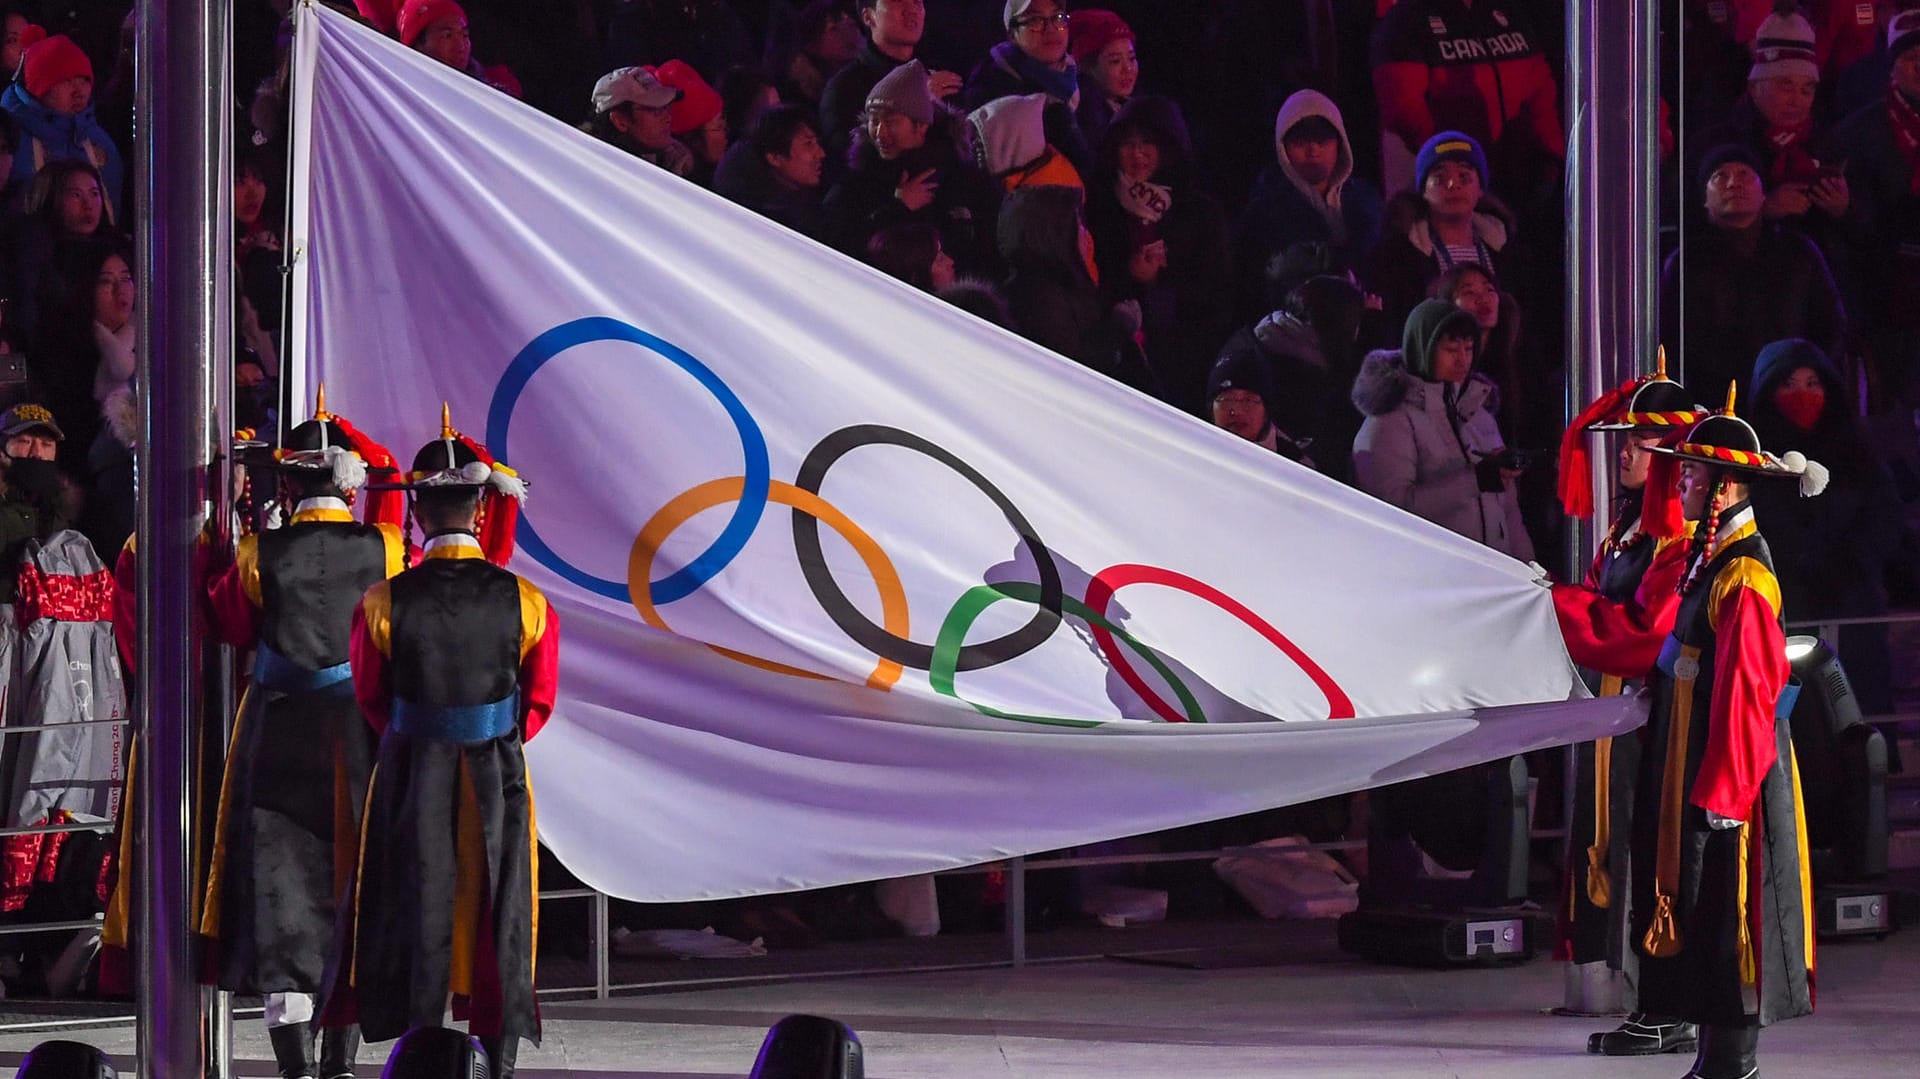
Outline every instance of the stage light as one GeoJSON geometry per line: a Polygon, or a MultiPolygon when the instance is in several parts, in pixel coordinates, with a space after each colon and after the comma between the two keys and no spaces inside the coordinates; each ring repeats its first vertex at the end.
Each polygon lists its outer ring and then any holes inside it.
{"type": "Polygon", "coordinates": [[[399,1038],[390,1054],[381,1079],[490,1079],[490,1062],[478,1039],[456,1030],[439,1027],[416,1027],[399,1038]]]}
{"type": "Polygon", "coordinates": [[[1797,698],[1783,694],[1799,776],[1816,898],[1816,926],[1822,936],[1883,935],[1897,926],[1895,896],[1885,882],[1889,836],[1886,801],[1887,750],[1884,736],[1865,722],[1839,658],[1828,643],[1812,636],[1794,636],[1786,641],[1786,653],[1798,691],[1797,698]]]}
{"type": "Polygon", "coordinates": [[[74,1041],[54,1040],[41,1043],[29,1051],[16,1073],[16,1079],[118,1079],[118,1073],[104,1052],[90,1045],[74,1041]]]}
{"type": "Polygon", "coordinates": [[[863,1079],[864,1073],[861,1044],[856,1034],[845,1024],[829,1018],[809,1015],[789,1015],[773,1024],[763,1042],[749,1079],[863,1079]]]}

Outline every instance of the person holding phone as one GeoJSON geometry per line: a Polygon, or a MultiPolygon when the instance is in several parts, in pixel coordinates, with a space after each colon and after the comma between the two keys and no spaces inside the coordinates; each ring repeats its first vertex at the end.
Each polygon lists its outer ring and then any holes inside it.
{"type": "Polygon", "coordinates": [[[1855,283],[1867,265],[1856,256],[1853,236],[1858,224],[1852,188],[1847,177],[1847,155],[1822,122],[1818,107],[1820,77],[1814,29],[1803,15],[1773,13],[1761,23],[1753,43],[1754,62],[1749,72],[1747,91],[1733,106],[1725,121],[1690,139],[1688,144],[1703,152],[1727,143],[1743,146],[1754,154],[1766,189],[1762,217],[1806,236],[1817,245],[1849,300],[1859,291],[1855,283]]]}

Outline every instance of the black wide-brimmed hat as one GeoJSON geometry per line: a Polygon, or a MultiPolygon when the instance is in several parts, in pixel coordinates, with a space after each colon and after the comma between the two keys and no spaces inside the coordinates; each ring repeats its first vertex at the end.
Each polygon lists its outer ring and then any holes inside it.
{"type": "Polygon", "coordinates": [[[1682,384],[1669,378],[1666,371],[1666,353],[1663,345],[1657,352],[1655,373],[1638,384],[1613,414],[1585,425],[1588,431],[1615,431],[1641,429],[1656,431],[1689,428],[1711,412],[1694,403],[1692,396],[1682,384]]]}
{"type": "Polygon", "coordinates": [[[470,489],[477,490],[490,489],[517,501],[525,501],[527,486],[514,470],[496,461],[479,445],[456,430],[451,424],[450,407],[443,402],[440,436],[422,446],[414,456],[411,469],[406,475],[404,486],[416,491],[470,489]]]}
{"type": "Polygon", "coordinates": [[[1705,464],[1745,477],[1796,480],[1803,497],[1819,495],[1826,488],[1829,477],[1828,469],[1797,451],[1775,454],[1765,449],[1752,425],[1735,413],[1737,382],[1728,387],[1726,408],[1695,423],[1677,445],[1653,447],[1651,452],[1705,464]]]}
{"type": "Polygon", "coordinates": [[[352,491],[366,485],[370,464],[357,448],[349,427],[327,410],[325,385],[321,384],[317,389],[315,410],[312,418],[295,426],[287,435],[280,446],[269,451],[265,443],[249,436],[252,432],[244,432],[235,445],[241,460],[248,463],[265,463],[269,459],[273,467],[302,479],[330,479],[341,491],[352,491]]]}

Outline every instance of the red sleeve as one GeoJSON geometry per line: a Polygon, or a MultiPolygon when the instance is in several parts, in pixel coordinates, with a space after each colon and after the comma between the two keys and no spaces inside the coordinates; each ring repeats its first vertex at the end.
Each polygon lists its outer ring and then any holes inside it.
{"type": "Polygon", "coordinates": [[[220,641],[237,648],[248,648],[257,640],[261,613],[247,594],[243,577],[247,571],[239,561],[228,566],[209,583],[207,590],[211,628],[220,641]]]}
{"type": "Polygon", "coordinates": [[[1590,573],[1587,586],[1555,585],[1552,590],[1555,609],[1569,653],[1576,664],[1622,678],[1642,677],[1652,668],[1667,637],[1671,634],[1678,611],[1677,583],[1685,561],[1683,543],[1669,543],[1659,549],[1631,598],[1624,602],[1607,599],[1591,586],[1595,576],[1590,573]]]}
{"type": "Polygon", "coordinates": [[[1435,132],[1434,120],[1426,95],[1431,74],[1425,63],[1394,61],[1377,64],[1373,70],[1373,81],[1378,102],[1382,129],[1399,135],[1406,143],[1409,151],[1417,151],[1435,132]]]}
{"type": "Polygon", "coordinates": [[[1559,111],[1560,105],[1559,87],[1551,69],[1544,56],[1533,56],[1515,62],[1514,66],[1520,69],[1526,82],[1532,89],[1522,106],[1530,132],[1540,147],[1564,159],[1566,152],[1566,138],[1559,111]]]}
{"type": "MultiPolygon", "coordinates": [[[[353,426],[343,418],[335,416],[334,421],[348,438],[350,449],[361,457],[368,467],[368,482],[373,485],[395,484],[399,478],[397,463],[388,449],[353,426]]],[[[362,491],[364,523],[371,525],[391,524],[405,531],[407,510],[405,492],[397,489],[370,489],[362,491]]]]}
{"type": "Polygon", "coordinates": [[[355,696],[365,717],[376,732],[384,733],[389,721],[390,686],[388,672],[388,658],[377,643],[369,626],[364,601],[354,609],[351,619],[350,660],[355,696]]]}
{"type": "Polygon", "coordinates": [[[524,740],[531,741],[551,716],[557,692],[558,673],[559,631],[557,613],[548,603],[542,633],[523,657],[519,674],[520,688],[525,709],[523,721],[524,740]]]}
{"type": "Polygon", "coordinates": [[[1749,820],[1762,780],[1777,759],[1774,710],[1790,673],[1777,615],[1765,598],[1752,588],[1741,587],[1724,601],[1715,629],[1716,647],[1707,741],[1690,799],[1694,805],[1735,820],[1749,820]]]}
{"type": "Polygon", "coordinates": [[[114,636],[123,667],[124,677],[130,685],[136,673],[135,656],[137,645],[137,565],[133,542],[129,540],[123,547],[115,563],[112,614],[114,636]]]}

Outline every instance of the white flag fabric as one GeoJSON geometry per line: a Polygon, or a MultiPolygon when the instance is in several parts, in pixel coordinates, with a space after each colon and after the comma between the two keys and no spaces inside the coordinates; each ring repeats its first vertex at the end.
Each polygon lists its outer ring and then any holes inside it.
{"type": "Polygon", "coordinates": [[[1168,408],[681,181],[317,6],[305,5],[297,36],[295,209],[297,386],[328,385],[329,403],[404,456],[438,432],[439,405],[532,483],[513,567],[547,592],[562,626],[560,699],[553,720],[528,750],[543,840],[583,879],[619,897],[662,901],[749,894],[904,875],[1159,829],[1340,793],[1632,728],[1642,716],[1632,703],[1584,701],[1535,571],[1168,408]]]}

